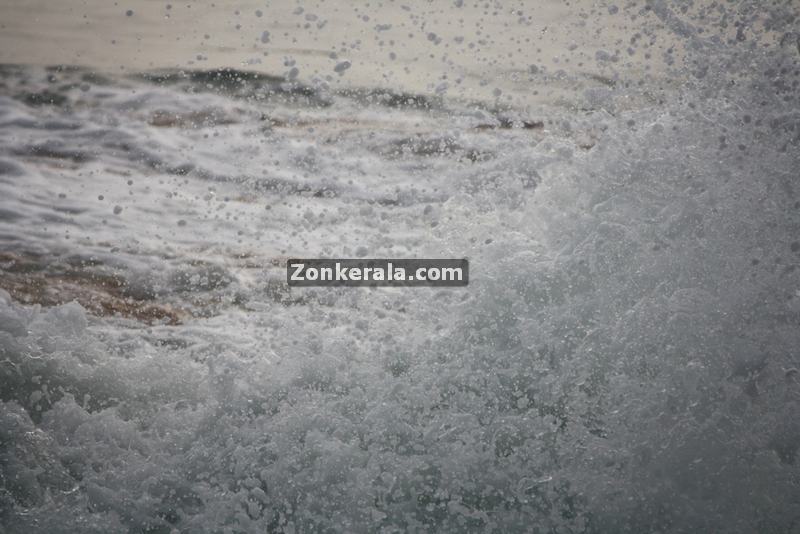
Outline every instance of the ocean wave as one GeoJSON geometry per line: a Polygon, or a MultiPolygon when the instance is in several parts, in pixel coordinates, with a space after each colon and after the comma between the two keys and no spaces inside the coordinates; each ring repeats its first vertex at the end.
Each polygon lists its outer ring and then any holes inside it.
{"type": "Polygon", "coordinates": [[[626,84],[602,80],[603,92],[587,94],[584,109],[559,105],[520,109],[377,89],[339,90],[236,69],[161,71],[119,76],[77,68],[1,67],[0,80],[0,519],[8,532],[363,532],[380,531],[495,532],[786,532],[797,526],[798,364],[800,309],[797,82],[796,55],[788,45],[757,54],[705,38],[657,1],[646,4],[694,48],[702,77],[644,103],[625,105],[626,84]],[[283,282],[286,257],[469,257],[470,286],[457,289],[288,288],[283,282]],[[703,60],[724,57],[738,81],[703,60]]]}

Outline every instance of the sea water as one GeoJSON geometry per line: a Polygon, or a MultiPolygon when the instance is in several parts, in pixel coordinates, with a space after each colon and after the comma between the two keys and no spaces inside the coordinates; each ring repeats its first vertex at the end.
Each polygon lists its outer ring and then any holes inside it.
{"type": "MultiPolygon", "coordinates": [[[[141,68],[132,73],[68,66],[5,65],[0,70],[0,518],[6,532],[795,532],[800,526],[798,451],[800,444],[800,124],[795,4],[767,10],[746,1],[697,11],[662,1],[610,12],[651,18],[684,54],[669,86],[669,68],[659,78],[597,79],[568,100],[518,104],[445,91],[415,92],[231,67],[141,68]],[[291,257],[464,257],[470,260],[470,285],[464,288],[287,288],[284,259],[291,257]]],[[[522,86],[571,85],[589,77],[538,68],[522,86]]]]}

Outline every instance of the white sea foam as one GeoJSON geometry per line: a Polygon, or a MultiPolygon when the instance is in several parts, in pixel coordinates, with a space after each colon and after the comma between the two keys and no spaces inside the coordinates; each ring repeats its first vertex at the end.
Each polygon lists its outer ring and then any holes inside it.
{"type": "Polygon", "coordinates": [[[0,519],[7,532],[528,532],[785,532],[797,527],[800,310],[797,55],[785,46],[761,51],[704,41],[656,2],[651,7],[697,48],[720,63],[661,102],[639,99],[646,90],[615,87],[586,95],[585,110],[552,105],[521,109],[379,90],[341,90],[237,71],[152,71],[142,75],[100,75],[84,69],[3,67],[0,95],[0,243],[3,281],[0,299],[0,519]],[[373,257],[469,257],[470,286],[458,289],[286,288],[280,261],[287,256],[350,256],[360,250],[373,257]]]}

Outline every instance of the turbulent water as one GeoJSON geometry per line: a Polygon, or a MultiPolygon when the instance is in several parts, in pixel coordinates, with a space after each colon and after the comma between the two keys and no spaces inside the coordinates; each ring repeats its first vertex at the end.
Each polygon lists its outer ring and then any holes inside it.
{"type": "MultiPolygon", "coordinates": [[[[771,45],[707,37],[655,1],[651,8],[686,46],[687,80],[673,89],[609,79],[586,91],[580,104],[520,109],[377,89],[343,89],[236,70],[164,70],[114,76],[76,67],[2,66],[0,76],[0,518],[4,532],[609,532],[800,532],[800,62],[800,43],[785,9],[761,23],[782,37],[771,45]],[[285,285],[285,257],[468,257],[471,285],[460,289],[291,288],[285,285]]],[[[532,84],[565,75],[540,71],[532,84]]]]}

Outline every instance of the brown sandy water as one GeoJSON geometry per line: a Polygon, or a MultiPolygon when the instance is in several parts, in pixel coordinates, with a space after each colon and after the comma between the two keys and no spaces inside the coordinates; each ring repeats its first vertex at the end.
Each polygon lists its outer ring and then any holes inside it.
{"type": "Polygon", "coordinates": [[[92,0],[62,2],[7,0],[0,7],[0,62],[43,65],[76,64],[112,72],[173,68],[204,69],[231,67],[295,77],[304,81],[323,79],[335,87],[385,87],[411,93],[439,93],[466,100],[496,101],[515,105],[560,102],[574,104],[582,99],[582,90],[607,83],[628,83],[633,86],[640,80],[652,79],[652,86],[680,84],[667,69],[666,50],[679,62],[682,42],[660,26],[660,20],[642,3],[619,9],[611,3],[546,0],[534,2],[382,2],[379,8],[370,3],[335,0],[308,3],[243,1],[210,3],[169,2],[158,0],[115,2],[92,0]],[[646,27],[657,36],[631,56],[625,52],[632,37],[646,27]],[[333,69],[344,60],[352,65],[341,76],[333,69]],[[560,71],[569,77],[564,79],[543,75],[560,71]],[[598,53],[613,57],[613,61],[597,61],[598,53]]]}

